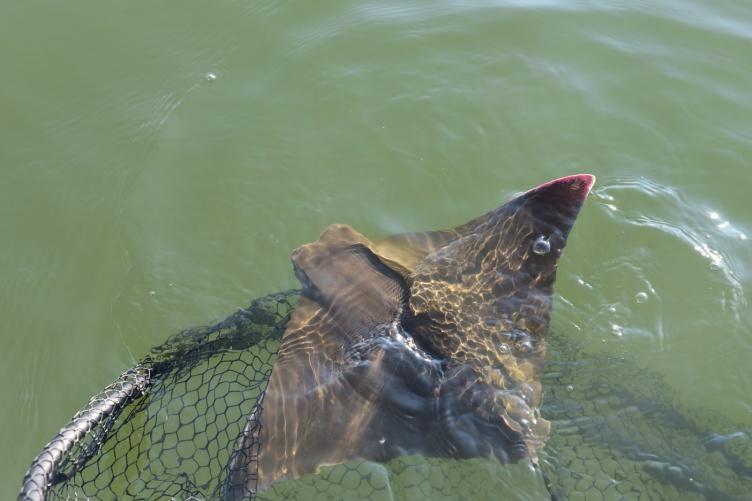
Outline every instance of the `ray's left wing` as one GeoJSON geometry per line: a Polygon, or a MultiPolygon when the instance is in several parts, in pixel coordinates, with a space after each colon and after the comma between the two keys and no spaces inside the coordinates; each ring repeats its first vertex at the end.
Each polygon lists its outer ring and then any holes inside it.
{"type": "Polygon", "coordinates": [[[234,455],[226,488],[227,499],[239,499],[251,492],[265,490],[272,482],[313,472],[322,464],[336,464],[358,457],[375,459],[385,454],[388,446],[383,438],[399,426],[400,416],[408,421],[427,410],[436,378],[435,364],[420,356],[392,337],[401,335],[396,328],[406,303],[407,290],[401,265],[376,255],[367,239],[347,226],[337,225],[327,229],[317,242],[303,246],[294,252],[293,261],[297,275],[304,287],[303,295],[287,327],[263,401],[249,421],[234,455]]]}

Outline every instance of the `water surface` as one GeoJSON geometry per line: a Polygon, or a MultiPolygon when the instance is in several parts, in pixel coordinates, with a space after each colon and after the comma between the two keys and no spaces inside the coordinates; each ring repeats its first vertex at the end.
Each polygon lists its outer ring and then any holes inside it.
{"type": "Polygon", "coordinates": [[[374,239],[394,232],[454,226],[545,180],[576,172],[594,172],[599,181],[574,230],[560,268],[552,329],[576,339],[587,353],[626,354],[642,367],[659,374],[685,405],[703,407],[737,423],[752,422],[752,392],[749,296],[752,282],[749,186],[752,181],[752,5],[731,1],[466,1],[418,2],[165,1],[116,5],[90,1],[61,3],[42,0],[3,6],[0,17],[0,233],[3,237],[0,253],[0,388],[5,406],[0,419],[2,498],[14,496],[28,461],[86,400],[174,330],[221,318],[253,297],[296,285],[288,257],[294,247],[314,239],[329,222],[349,223],[374,239]]]}

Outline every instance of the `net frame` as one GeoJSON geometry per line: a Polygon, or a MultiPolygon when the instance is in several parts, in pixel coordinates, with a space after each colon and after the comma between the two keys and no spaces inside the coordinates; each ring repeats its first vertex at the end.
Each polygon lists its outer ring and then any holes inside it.
{"type": "Polygon", "coordinates": [[[149,369],[139,364],[122,374],[118,379],[92,398],[86,406],[77,412],[71,420],[42,450],[34,459],[25,476],[19,499],[31,501],[44,501],[51,487],[72,477],[90,459],[97,453],[98,448],[90,446],[76,459],[72,460],[67,454],[86,438],[85,437],[96,430],[100,436],[93,440],[92,445],[102,441],[109,431],[116,418],[127,404],[144,394],[149,388],[151,381],[149,369]]]}
{"type": "MultiPolygon", "coordinates": [[[[121,426],[130,426],[139,415],[149,411],[150,404],[169,402],[175,387],[182,385],[186,388],[195,368],[213,367],[215,377],[202,386],[227,385],[227,379],[222,375],[244,369],[249,375],[238,374],[234,386],[258,386],[252,404],[238,412],[237,427],[242,431],[241,421],[250,414],[260,399],[271,371],[279,342],[299,294],[298,289],[257,298],[246,308],[242,308],[220,322],[209,326],[181,331],[159,346],[152,349],[150,354],[89,400],[33,460],[24,478],[17,500],[38,501],[49,499],[84,499],[117,498],[124,494],[137,497],[135,492],[110,490],[107,496],[92,496],[86,487],[94,480],[90,477],[82,481],[79,477],[87,469],[100,462],[103,455],[117,453],[113,448],[107,449],[107,445],[121,426]],[[260,345],[269,345],[264,363],[245,355],[260,345]],[[67,483],[75,484],[73,488],[66,488],[67,483]]],[[[196,499],[204,498],[183,471],[166,475],[175,479],[180,477],[187,488],[175,493],[188,500],[185,491],[196,491],[196,499]]],[[[228,458],[234,453],[233,448],[240,436],[239,432],[223,436],[228,458]]],[[[224,487],[215,481],[209,497],[220,497],[224,487]]],[[[149,441],[152,447],[161,443],[152,431],[149,441]]],[[[210,389],[216,395],[217,387],[210,389]]]]}

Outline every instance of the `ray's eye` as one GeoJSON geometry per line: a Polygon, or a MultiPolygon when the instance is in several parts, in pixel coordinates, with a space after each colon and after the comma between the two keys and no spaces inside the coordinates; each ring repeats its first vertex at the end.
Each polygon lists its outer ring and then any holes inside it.
{"type": "Polygon", "coordinates": [[[531,339],[527,339],[522,341],[517,344],[517,349],[522,353],[530,353],[534,351],[535,347],[531,339]]]}
{"type": "Polygon", "coordinates": [[[549,240],[545,235],[540,235],[535,240],[532,245],[532,252],[538,255],[545,255],[549,253],[551,249],[551,245],[549,240]]]}

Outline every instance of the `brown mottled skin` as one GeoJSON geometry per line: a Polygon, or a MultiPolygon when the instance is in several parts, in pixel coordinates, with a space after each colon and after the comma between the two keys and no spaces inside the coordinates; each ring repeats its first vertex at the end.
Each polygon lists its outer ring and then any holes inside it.
{"type": "Polygon", "coordinates": [[[317,242],[301,246],[291,256],[304,293],[286,330],[262,405],[250,418],[233,460],[225,494],[232,500],[267,488],[274,482],[314,472],[322,465],[339,463],[358,458],[382,462],[406,453],[455,458],[494,457],[504,464],[528,458],[534,462],[548,435],[549,423],[539,415],[541,378],[556,268],[567,237],[595,178],[585,174],[557,179],[533,189],[490,212],[454,229],[394,236],[375,244],[348,226],[335,224],[326,229],[317,242]]]}

